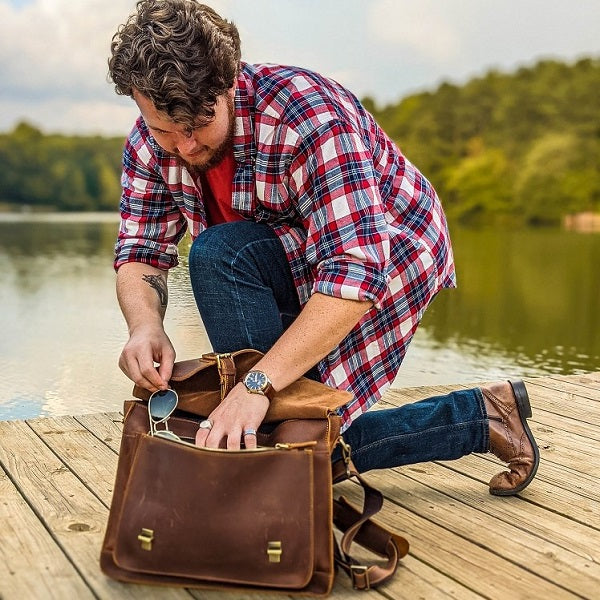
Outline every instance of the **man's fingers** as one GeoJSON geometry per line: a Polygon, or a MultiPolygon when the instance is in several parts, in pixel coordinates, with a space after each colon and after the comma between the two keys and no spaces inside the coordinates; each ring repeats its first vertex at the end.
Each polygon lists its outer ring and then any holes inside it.
{"type": "Polygon", "coordinates": [[[228,433],[226,442],[226,446],[228,450],[238,450],[241,448],[241,444],[242,432],[238,429],[234,429],[228,433]]]}
{"type": "Polygon", "coordinates": [[[163,360],[159,366],[158,371],[159,376],[167,386],[171,377],[173,369],[174,356],[173,359],[169,359],[163,360]]]}
{"type": "Polygon", "coordinates": [[[155,392],[158,389],[165,389],[168,385],[168,381],[163,380],[155,366],[153,365],[149,368],[146,364],[143,368],[140,364],[140,372],[144,382],[148,382],[155,392]]]}
{"type": "Polygon", "coordinates": [[[224,433],[221,429],[212,427],[212,429],[204,428],[199,428],[195,437],[195,445],[203,447],[214,448],[225,447],[229,450],[239,450],[241,447],[242,440],[246,449],[252,449],[257,447],[256,430],[250,427],[245,428],[243,432],[237,429],[228,433],[224,433]]]}
{"type": "Polygon", "coordinates": [[[244,444],[247,449],[253,449],[257,447],[257,441],[256,430],[252,428],[245,428],[243,434],[243,438],[244,444]]]}
{"type": "Polygon", "coordinates": [[[151,391],[155,391],[160,388],[152,381],[144,376],[137,361],[128,362],[125,360],[119,360],[119,366],[126,376],[137,385],[151,391]]]}
{"type": "Polygon", "coordinates": [[[206,446],[206,440],[208,436],[210,430],[206,429],[199,428],[197,432],[196,433],[195,439],[195,443],[197,446],[204,447],[206,446]]]}

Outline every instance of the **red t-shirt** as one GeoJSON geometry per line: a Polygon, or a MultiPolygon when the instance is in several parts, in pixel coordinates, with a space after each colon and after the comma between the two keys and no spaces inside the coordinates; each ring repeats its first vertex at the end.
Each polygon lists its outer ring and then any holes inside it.
{"type": "Polygon", "coordinates": [[[233,209],[231,204],[232,198],[232,186],[235,173],[236,163],[233,155],[233,150],[225,156],[221,162],[207,171],[201,174],[200,178],[202,185],[207,221],[209,226],[227,222],[243,220],[243,217],[233,209]]]}

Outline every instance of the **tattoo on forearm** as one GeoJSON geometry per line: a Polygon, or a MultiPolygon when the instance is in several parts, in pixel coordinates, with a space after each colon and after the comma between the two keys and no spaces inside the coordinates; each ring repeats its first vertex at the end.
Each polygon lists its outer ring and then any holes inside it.
{"type": "Polygon", "coordinates": [[[158,275],[153,275],[143,274],[142,277],[143,281],[147,282],[152,288],[154,288],[159,297],[160,302],[162,307],[166,307],[168,302],[168,289],[166,283],[162,277],[158,275]]]}

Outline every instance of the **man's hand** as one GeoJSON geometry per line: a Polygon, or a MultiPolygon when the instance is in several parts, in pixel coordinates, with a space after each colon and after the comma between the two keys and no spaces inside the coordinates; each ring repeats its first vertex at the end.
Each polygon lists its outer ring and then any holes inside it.
{"type": "Polygon", "coordinates": [[[211,448],[225,447],[232,450],[240,449],[242,438],[246,448],[257,448],[257,440],[255,435],[244,435],[244,431],[249,430],[257,431],[269,408],[269,400],[265,396],[248,392],[242,383],[238,383],[212,413],[208,417],[213,426],[211,430],[199,429],[196,435],[196,445],[211,448]]]}
{"type": "Polygon", "coordinates": [[[166,389],[171,376],[175,357],[175,351],[161,324],[141,326],[131,332],[130,337],[121,354],[119,361],[120,368],[134,383],[152,392],[161,389],[166,389]],[[159,364],[158,370],[155,366],[155,362],[159,364]]]}

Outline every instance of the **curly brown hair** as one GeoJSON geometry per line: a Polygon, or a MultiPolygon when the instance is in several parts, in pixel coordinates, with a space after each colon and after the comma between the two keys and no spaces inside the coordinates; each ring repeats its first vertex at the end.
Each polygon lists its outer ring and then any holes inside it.
{"type": "Polygon", "coordinates": [[[213,118],[217,97],[225,93],[234,83],[240,68],[241,46],[238,30],[234,24],[220,17],[213,9],[194,0],[139,0],[135,11],[113,36],[109,61],[109,76],[114,83],[117,94],[133,97],[134,88],[152,101],[156,109],[165,113],[176,122],[194,126],[213,118]]]}

